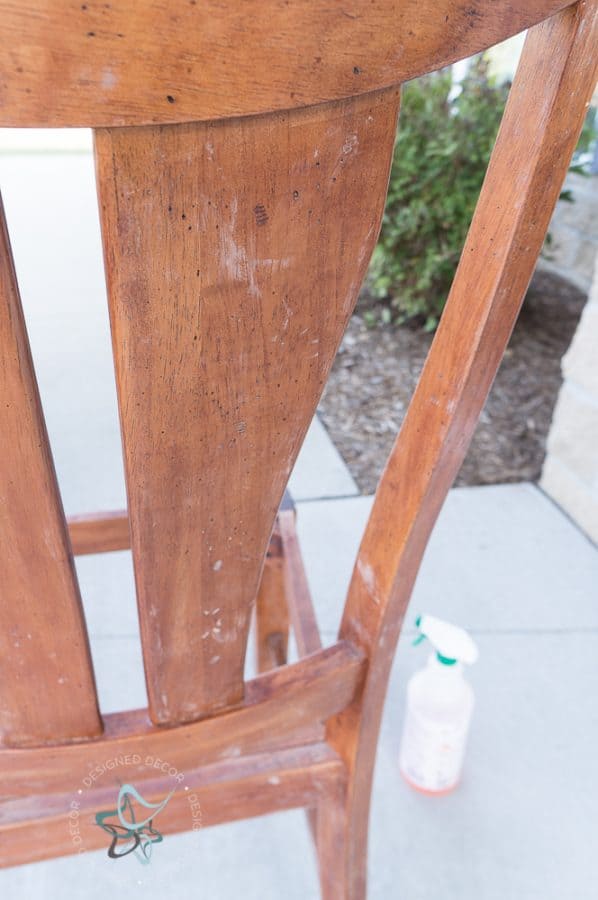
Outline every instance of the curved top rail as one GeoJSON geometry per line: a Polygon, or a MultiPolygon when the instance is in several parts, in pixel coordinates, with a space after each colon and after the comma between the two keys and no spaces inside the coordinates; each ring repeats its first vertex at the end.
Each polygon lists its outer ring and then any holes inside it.
{"type": "Polygon", "coordinates": [[[268,0],[154,0],[142,3],[130,0],[114,4],[92,0],[0,0],[0,125],[24,127],[107,127],[209,120],[302,107],[353,96],[403,82],[484,49],[543,20],[572,3],[568,0],[467,0],[347,0],[343,2],[268,0]]]}

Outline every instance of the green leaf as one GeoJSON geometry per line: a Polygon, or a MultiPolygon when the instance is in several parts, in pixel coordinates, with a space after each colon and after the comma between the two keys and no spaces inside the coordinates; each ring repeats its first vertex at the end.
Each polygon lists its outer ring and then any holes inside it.
{"type": "MultiPolygon", "coordinates": [[[[399,130],[394,150],[388,195],[379,242],[373,257],[368,277],[371,294],[384,301],[371,314],[374,319],[399,324],[416,316],[427,330],[434,330],[446,301],[485,174],[508,92],[508,86],[498,84],[489,77],[487,60],[483,54],[472,60],[458,97],[449,102],[452,81],[450,68],[412,81],[404,86],[399,130]]],[[[591,142],[588,127],[583,130],[578,150],[587,154],[591,142]]],[[[561,199],[571,200],[570,192],[564,191],[561,199]]],[[[575,172],[584,166],[575,158],[575,172]]]]}

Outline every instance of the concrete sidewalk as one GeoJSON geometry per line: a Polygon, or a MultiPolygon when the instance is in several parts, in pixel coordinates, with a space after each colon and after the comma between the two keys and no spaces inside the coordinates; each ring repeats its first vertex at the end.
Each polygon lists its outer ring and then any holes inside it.
{"type": "MultiPolygon", "coordinates": [[[[452,490],[428,548],[406,621],[425,610],[469,627],[480,647],[480,660],[470,673],[477,700],[463,783],[452,796],[430,799],[411,791],[399,777],[397,762],[406,680],[425,661],[427,650],[412,647],[409,627],[403,636],[392,673],[377,762],[371,824],[370,893],[371,900],[425,900],[437,896],[458,900],[588,900],[598,896],[598,769],[595,750],[598,738],[598,551],[537,488],[526,484],[452,490]]],[[[0,171],[31,339],[66,509],[70,513],[124,506],[124,491],[91,162],[88,154],[2,157],[0,171]]],[[[303,813],[296,811],[179,836],[167,836],[145,868],[132,857],[114,862],[103,851],[0,872],[0,897],[48,900],[126,896],[261,900],[307,900],[318,897],[315,861],[303,813]]],[[[358,495],[354,482],[320,424],[315,421],[290,483],[298,503],[299,532],[321,628],[326,640],[334,640],[359,538],[372,500],[358,495]]],[[[102,705],[104,712],[145,704],[130,555],[117,553],[77,561],[102,705]]]]}

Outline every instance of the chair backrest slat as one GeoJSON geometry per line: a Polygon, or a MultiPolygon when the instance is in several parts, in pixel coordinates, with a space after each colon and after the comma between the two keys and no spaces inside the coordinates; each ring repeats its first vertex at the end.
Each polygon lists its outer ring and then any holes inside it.
{"type": "Polygon", "coordinates": [[[26,331],[3,209],[0,201],[0,745],[23,746],[88,738],[102,733],[87,638],[67,530],[50,451],[26,331]]]}
{"type": "Polygon", "coordinates": [[[284,3],[276,0],[204,0],[174,4],[169,0],[122,0],[118,3],[74,3],[70,0],[27,0],[3,5],[0,65],[3,86],[0,107],[4,123],[16,126],[116,126],[208,120],[282,110],[336,100],[398,84],[476,53],[529,27],[570,4],[571,0],[470,0],[466,3],[444,0],[347,0],[341,3],[318,0],[284,3]]]}
{"type": "Polygon", "coordinates": [[[156,724],[191,720],[242,700],[244,659],[251,612],[276,511],[358,293],[379,230],[395,134],[399,92],[394,88],[331,105],[217,123],[100,130],[94,136],[135,572],[150,712],[156,724]]]}

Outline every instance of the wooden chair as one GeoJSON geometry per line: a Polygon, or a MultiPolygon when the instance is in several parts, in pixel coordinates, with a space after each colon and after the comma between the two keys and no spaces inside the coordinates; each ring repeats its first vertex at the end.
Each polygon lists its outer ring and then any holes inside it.
{"type": "MultiPolygon", "coordinates": [[[[596,81],[597,1],[535,0],[399,0],[281,3],[276,0],[157,0],[150,4],[24,0],[20,4],[0,2],[0,125],[94,127],[97,174],[128,495],[128,512],[65,520],[53,467],[4,222],[1,231],[0,562],[0,863],[9,866],[78,850],[67,819],[73,798],[79,805],[80,847],[103,847],[106,837],[93,818],[115,800],[115,780],[102,779],[78,795],[82,774],[107,759],[152,755],[180,772],[199,798],[204,825],[295,807],[308,808],[320,865],[323,898],[365,897],[368,811],[376,744],[388,675],[406,606],[430,531],[461,462],[518,313],[596,81]],[[288,477],[356,299],[382,219],[402,84],[531,27],[463,255],[433,347],[381,481],[358,555],[336,644],[322,649],[289,508],[277,514],[288,477]],[[101,716],[72,554],[132,548],[149,708],[101,716]],[[253,608],[257,609],[259,677],[244,682],[245,651],[253,608]],[[294,632],[301,659],[286,664],[288,627],[294,632]]],[[[150,770],[142,761],[127,768],[127,778],[147,800],[158,802],[173,787],[172,773],[150,770]]],[[[188,799],[180,789],[160,814],[162,832],[191,828],[188,799]]]]}

